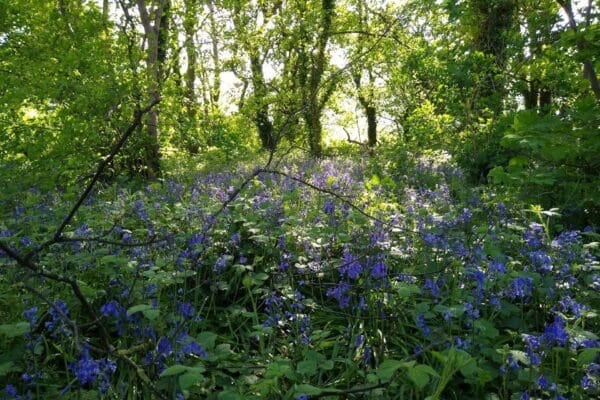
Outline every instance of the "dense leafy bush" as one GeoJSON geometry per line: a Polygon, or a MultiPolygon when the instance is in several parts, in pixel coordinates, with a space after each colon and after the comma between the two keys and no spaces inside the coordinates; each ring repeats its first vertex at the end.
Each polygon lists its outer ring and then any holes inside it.
{"type": "Polygon", "coordinates": [[[597,224],[600,220],[599,164],[598,153],[600,149],[600,109],[595,99],[586,97],[579,100],[565,111],[563,115],[540,114],[530,110],[517,113],[514,118],[514,122],[501,141],[502,145],[512,151],[513,155],[507,165],[497,167],[490,171],[490,176],[495,182],[509,187],[519,192],[521,199],[548,207],[557,206],[566,211],[568,223],[582,227],[588,224],[597,224]]]}

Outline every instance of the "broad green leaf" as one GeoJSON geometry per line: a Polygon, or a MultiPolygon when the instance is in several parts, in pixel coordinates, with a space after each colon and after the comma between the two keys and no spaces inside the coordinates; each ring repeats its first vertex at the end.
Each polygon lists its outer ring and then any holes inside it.
{"type": "Polygon", "coordinates": [[[21,336],[25,333],[29,331],[30,326],[28,322],[19,322],[12,324],[6,324],[0,325],[0,334],[4,335],[10,338],[21,336]]]}
{"type": "Polygon", "coordinates": [[[170,367],[169,367],[162,372],[159,376],[161,377],[165,377],[177,375],[184,373],[188,371],[188,367],[183,365],[174,365],[170,367]]]}
{"type": "Polygon", "coordinates": [[[424,388],[430,380],[430,374],[425,369],[421,368],[421,364],[416,366],[408,369],[407,374],[410,380],[420,389],[424,388]]]}
{"type": "Polygon", "coordinates": [[[474,325],[475,331],[479,330],[480,333],[484,336],[490,338],[495,338],[499,336],[499,331],[495,328],[494,324],[487,320],[480,319],[480,320],[475,321],[474,325]]]}
{"type": "Polygon", "coordinates": [[[315,386],[308,384],[301,384],[295,386],[295,391],[294,389],[295,395],[297,395],[304,394],[310,396],[318,395],[322,393],[322,389],[319,388],[315,386]]]}
{"type": "Polygon", "coordinates": [[[594,360],[598,355],[600,352],[600,348],[587,348],[583,350],[582,350],[578,356],[577,359],[577,365],[581,367],[589,364],[594,361],[594,360]]]}
{"type": "Polygon", "coordinates": [[[9,362],[0,363],[0,377],[4,376],[9,373],[15,371],[19,371],[19,368],[16,367],[13,361],[7,361],[9,362]]]}
{"type": "Polygon", "coordinates": [[[386,359],[377,367],[376,373],[379,378],[384,381],[390,380],[393,375],[399,368],[406,367],[407,363],[403,361],[396,360],[390,359],[386,359]]]}
{"type": "Polygon", "coordinates": [[[215,347],[215,343],[218,336],[218,335],[214,333],[209,331],[204,331],[206,332],[202,332],[196,336],[196,340],[207,350],[211,350],[215,347]]]}
{"type": "Polygon", "coordinates": [[[304,375],[314,375],[317,371],[317,362],[316,362],[312,360],[304,360],[300,362],[299,361],[297,368],[297,372],[304,375]]]}

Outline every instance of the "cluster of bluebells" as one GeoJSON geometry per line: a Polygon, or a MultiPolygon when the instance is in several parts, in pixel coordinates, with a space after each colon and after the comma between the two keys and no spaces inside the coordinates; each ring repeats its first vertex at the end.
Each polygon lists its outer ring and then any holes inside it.
{"type": "MultiPolygon", "coordinates": [[[[294,346],[317,347],[316,330],[323,335],[322,316],[312,312],[345,314],[355,325],[353,329],[328,326],[327,330],[340,330],[360,367],[371,368],[388,354],[376,354],[393,342],[384,336],[393,334],[397,321],[406,321],[407,341],[417,356],[431,348],[443,351],[445,346],[453,346],[477,357],[485,344],[479,328],[484,321],[505,334],[504,307],[525,313],[534,308],[541,318],[538,327],[525,320],[522,340],[504,341],[511,349],[525,354],[526,360],[510,352],[499,367],[502,374],[511,374],[527,366],[538,376],[526,391],[515,385],[522,398],[537,396],[539,391],[558,399],[557,378],[542,374],[554,347],[572,351],[599,346],[596,339],[580,339],[571,328],[592,309],[576,289],[582,280],[575,267],[588,274],[597,263],[591,252],[582,249],[583,235],[576,231],[563,232],[551,240],[543,224],[527,224],[519,247],[515,242],[503,242],[503,234],[510,219],[503,202],[489,207],[478,197],[461,204],[452,196],[451,181],[462,174],[449,164],[421,158],[416,164],[414,176],[397,178],[398,191],[388,194],[379,183],[365,182],[361,169],[351,163],[341,164],[329,160],[282,166],[283,171],[315,186],[335,191],[377,216],[377,220],[354,223],[349,205],[332,196],[318,195],[295,180],[275,174],[260,174],[238,202],[223,211],[223,225],[208,212],[235,194],[237,174],[220,172],[198,176],[190,188],[169,177],[164,192],[149,187],[132,201],[125,192],[119,195],[122,204],[128,204],[125,220],[111,231],[111,238],[129,245],[162,232],[161,213],[168,208],[180,210],[178,216],[190,230],[173,240],[144,246],[109,247],[103,253],[119,257],[120,268],[102,288],[108,293],[94,306],[114,339],[131,338],[137,344],[146,345],[140,364],[154,378],[171,365],[189,363],[209,357],[207,351],[194,337],[201,330],[198,310],[203,310],[187,291],[224,287],[250,272],[268,272],[268,288],[257,303],[262,325],[273,333],[274,341],[287,351],[294,346]],[[437,348],[436,335],[444,331],[449,333],[437,348]],[[143,312],[127,312],[135,304],[146,306],[143,312]],[[286,195],[297,194],[296,203],[287,204],[286,195]],[[145,313],[161,314],[160,321],[152,321],[145,313]],[[548,299],[546,304],[536,304],[542,294],[548,299]],[[395,205],[378,208],[379,200],[395,205]],[[294,213],[294,225],[285,219],[294,213]]],[[[78,310],[69,310],[65,301],[55,300],[42,319],[39,305],[30,308],[23,314],[30,326],[27,338],[32,350],[40,339],[31,333],[37,330],[55,340],[75,341],[74,322],[78,310]]],[[[106,393],[117,365],[108,358],[93,358],[94,351],[84,343],[76,359],[66,366],[79,388],[94,388],[106,393]]],[[[580,389],[591,395],[599,393],[600,360],[595,360],[579,370],[580,389]]],[[[94,246],[83,241],[71,243],[67,250],[86,258],[84,247],[95,259],[94,246]]],[[[83,223],[72,233],[86,239],[103,230],[90,223],[83,223]]],[[[27,388],[45,377],[32,369],[21,377],[27,388]]],[[[591,290],[600,291],[600,275],[586,274],[591,290]]],[[[12,384],[5,388],[7,398],[24,398],[12,384]]],[[[103,261],[89,260],[89,267],[80,271],[92,275],[103,261]]],[[[18,244],[26,250],[36,245],[33,240],[23,235],[18,244]]],[[[12,237],[12,231],[2,230],[0,237],[12,237]]],[[[229,293],[217,302],[229,302],[229,293]]]]}
{"type": "MultiPolygon", "coordinates": [[[[115,362],[107,358],[95,359],[91,357],[89,347],[85,344],[83,344],[80,356],[77,360],[69,363],[68,368],[76,378],[78,383],[82,387],[87,388],[92,387],[98,384],[99,393],[105,393],[110,387],[110,376],[116,371],[117,367],[115,362]]],[[[70,387],[66,387],[63,392],[70,390],[70,387]]]]}

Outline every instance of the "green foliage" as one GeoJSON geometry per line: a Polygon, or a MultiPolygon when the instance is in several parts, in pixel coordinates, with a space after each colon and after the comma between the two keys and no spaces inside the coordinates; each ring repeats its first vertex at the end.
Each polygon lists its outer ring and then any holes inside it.
{"type": "Polygon", "coordinates": [[[513,156],[505,166],[499,166],[490,171],[490,176],[496,183],[519,189],[524,201],[541,204],[545,207],[556,206],[564,210],[571,224],[599,223],[600,211],[597,168],[600,166],[597,155],[600,150],[600,132],[598,128],[600,108],[594,98],[586,97],[579,100],[563,115],[541,115],[533,111],[522,111],[515,115],[513,124],[501,141],[502,145],[512,151],[513,156]]]}

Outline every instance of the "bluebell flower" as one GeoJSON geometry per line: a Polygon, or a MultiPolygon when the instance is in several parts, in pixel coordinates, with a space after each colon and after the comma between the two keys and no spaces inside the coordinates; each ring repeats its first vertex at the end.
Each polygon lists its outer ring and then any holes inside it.
{"type": "Polygon", "coordinates": [[[455,344],[456,348],[461,349],[467,349],[468,347],[468,342],[467,340],[463,340],[459,337],[457,337],[455,341],[455,344]]]}
{"type": "Polygon", "coordinates": [[[332,215],[335,211],[335,204],[332,200],[328,199],[326,199],[323,206],[323,211],[325,214],[332,215]]]}
{"type": "Polygon", "coordinates": [[[549,345],[556,344],[561,345],[561,346],[565,345],[568,339],[568,334],[565,329],[565,321],[561,317],[557,315],[554,320],[551,324],[546,325],[544,332],[544,339],[549,345]]]}
{"type": "Polygon", "coordinates": [[[35,325],[37,321],[37,318],[38,308],[34,306],[24,311],[24,316],[31,326],[35,325]]]}
{"type": "Polygon", "coordinates": [[[296,397],[296,400],[308,400],[308,396],[305,394],[301,394],[296,397]]]}
{"type": "Polygon", "coordinates": [[[168,357],[173,351],[173,346],[170,341],[166,338],[163,337],[158,340],[156,351],[159,356],[168,357]]]}
{"type": "Polygon", "coordinates": [[[537,380],[536,382],[540,389],[544,390],[548,388],[549,384],[548,380],[547,379],[544,375],[540,375],[537,380]]]}
{"type": "Polygon", "coordinates": [[[417,322],[417,326],[422,330],[425,335],[429,335],[430,331],[429,327],[427,326],[425,322],[425,318],[423,313],[419,313],[417,316],[416,320],[417,322]]]}
{"type": "Polygon", "coordinates": [[[235,232],[231,237],[229,241],[230,244],[235,245],[239,244],[241,240],[241,236],[239,232],[235,232]]]}
{"type": "Polygon", "coordinates": [[[435,282],[431,279],[426,279],[423,285],[423,291],[424,293],[425,289],[429,289],[433,297],[437,299],[440,295],[440,290],[441,284],[440,286],[440,281],[435,282]]]}
{"type": "Polygon", "coordinates": [[[351,279],[355,280],[359,278],[363,268],[359,261],[357,257],[352,254],[347,247],[345,247],[342,256],[343,263],[340,267],[340,272],[342,275],[346,275],[351,279]]]}
{"type": "Polygon", "coordinates": [[[561,309],[561,313],[567,313],[570,311],[572,312],[573,316],[577,318],[581,316],[581,311],[587,310],[586,306],[577,302],[569,296],[562,296],[558,303],[561,309]]]}
{"type": "Polygon", "coordinates": [[[519,361],[515,358],[514,358],[512,354],[509,354],[507,357],[507,364],[510,370],[513,371],[519,369],[519,361]]]}
{"type": "Polygon", "coordinates": [[[221,273],[225,268],[226,264],[226,259],[225,255],[221,255],[216,261],[214,267],[213,266],[213,271],[217,273],[221,273]]]}
{"type": "Polygon", "coordinates": [[[490,272],[497,274],[503,274],[507,272],[507,270],[505,266],[501,261],[495,260],[494,261],[490,261],[488,264],[488,268],[490,272]]]}
{"type": "Polygon", "coordinates": [[[278,269],[281,271],[284,271],[288,269],[289,268],[289,264],[288,260],[284,257],[281,257],[278,265],[278,269]]]}
{"type": "Polygon", "coordinates": [[[597,378],[595,378],[588,373],[586,373],[582,378],[580,382],[581,387],[585,391],[591,391],[600,389],[600,380],[597,378]]]}
{"type": "Polygon", "coordinates": [[[369,364],[371,360],[372,356],[372,350],[371,348],[367,343],[364,348],[362,359],[362,360],[364,364],[369,364]]]}
{"type": "Polygon", "coordinates": [[[197,233],[189,240],[188,245],[190,248],[202,243],[204,243],[205,239],[205,237],[204,233],[197,233]]]}
{"type": "Polygon", "coordinates": [[[469,318],[474,320],[479,318],[480,316],[480,312],[478,308],[474,306],[471,302],[464,302],[464,307],[465,313],[469,318]]]}
{"type": "Polygon", "coordinates": [[[346,293],[351,290],[351,284],[344,282],[340,282],[337,286],[333,288],[329,288],[326,292],[326,296],[337,300],[341,309],[348,308],[350,300],[350,296],[346,293]]]}
{"type": "Polygon", "coordinates": [[[372,277],[376,279],[381,279],[386,277],[387,275],[387,267],[384,261],[382,256],[379,256],[375,262],[372,268],[371,273],[372,277]]]}
{"type": "Polygon", "coordinates": [[[115,300],[111,300],[100,307],[100,312],[105,316],[118,317],[125,311],[123,307],[115,300]]]}
{"type": "Polygon", "coordinates": [[[501,219],[505,217],[506,215],[506,207],[504,203],[502,202],[498,202],[497,205],[496,205],[499,216],[501,219]]]}
{"type": "Polygon", "coordinates": [[[195,309],[193,305],[189,302],[185,302],[185,303],[178,302],[177,306],[177,310],[181,315],[183,318],[188,319],[193,317],[195,313],[195,309]]]}
{"type": "Polygon", "coordinates": [[[116,371],[116,365],[113,361],[106,359],[97,360],[90,357],[88,346],[84,344],[82,348],[82,352],[79,359],[75,362],[70,362],[68,365],[68,369],[73,372],[81,386],[92,386],[96,381],[98,377],[102,378],[100,389],[101,392],[105,392],[108,389],[109,385],[108,377],[116,371]]]}
{"type": "Polygon", "coordinates": [[[52,336],[55,337],[61,335],[70,336],[72,333],[70,328],[66,326],[66,320],[68,317],[69,311],[67,306],[65,302],[61,300],[57,300],[53,303],[53,307],[50,307],[49,312],[51,319],[45,322],[45,328],[52,332],[52,336]]]}
{"type": "Polygon", "coordinates": [[[472,217],[472,213],[469,209],[465,208],[463,208],[458,218],[458,221],[461,223],[466,224],[470,221],[472,217]]]}
{"type": "Polygon", "coordinates": [[[183,354],[188,355],[198,356],[203,358],[207,358],[208,354],[204,348],[196,341],[188,337],[187,340],[184,340],[181,346],[181,350],[183,354]]]}
{"type": "Polygon", "coordinates": [[[5,387],[5,391],[6,395],[10,398],[14,398],[18,396],[18,393],[15,387],[11,384],[7,384],[5,387]]]}
{"type": "Polygon", "coordinates": [[[520,298],[525,298],[531,295],[533,287],[533,279],[528,277],[517,277],[511,281],[509,287],[505,289],[504,293],[511,299],[520,298]]]}
{"type": "Polygon", "coordinates": [[[547,272],[552,270],[553,266],[552,267],[553,259],[543,250],[536,250],[528,254],[533,265],[537,270],[547,272]]]}

